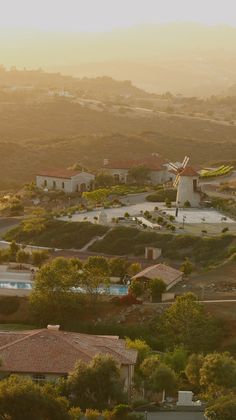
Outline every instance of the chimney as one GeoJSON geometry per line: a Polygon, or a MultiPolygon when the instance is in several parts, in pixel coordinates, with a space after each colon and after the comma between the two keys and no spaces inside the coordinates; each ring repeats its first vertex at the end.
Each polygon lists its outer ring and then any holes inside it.
{"type": "Polygon", "coordinates": [[[105,158],[103,161],[103,166],[104,166],[108,165],[109,161],[109,159],[105,158]]]}
{"type": "Polygon", "coordinates": [[[52,325],[48,324],[47,327],[48,330],[57,331],[59,331],[60,327],[60,325],[52,325]]]}

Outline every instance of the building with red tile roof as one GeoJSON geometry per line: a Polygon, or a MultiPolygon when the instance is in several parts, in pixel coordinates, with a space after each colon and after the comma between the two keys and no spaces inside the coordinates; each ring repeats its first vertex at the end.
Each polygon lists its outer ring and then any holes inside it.
{"type": "Polygon", "coordinates": [[[126,159],[116,160],[104,159],[103,170],[109,173],[114,177],[117,182],[121,182],[126,183],[129,181],[129,169],[140,166],[149,169],[149,179],[151,184],[156,185],[165,182],[170,181],[174,179],[173,173],[169,170],[168,165],[168,161],[160,156],[159,154],[155,153],[140,159],[126,159]]]}
{"type": "Polygon", "coordinates": [[[83,171],[79,171],[64,169],[51,170],[43,171],[39,172],[36,176],[36,183],[37,187],[41,189],[52,190],[60,190],[66,192],[66,193],[81,192],[90,190],[94,181],[95,177],[93,174],[83,171]]]}
{"type": "Polygon", "coordinates": [[[112,356],[119,366],[126,389],[130,389],[134,372],[134,368],[137,358],[137,351],[128,349],[127,350],[125,341],[116,336],[89,335],[72,332],[59,331],[59,326],[48,326],[47,329],[17,332],[12,331],[10,332],[0,331],[0,358],[2,363],[0,369],[2,375],[14,373],[29,376],[36,380],[53,380],[66,375],[73,370],[76,364],[80,360],[88,364],[96,354],[108,354],[112,356]]]}
{"type": "Polygon", "coordinates": [[[182,280],[183,276],[183,272],[182,272],[167,265],[163,264],[159,264],[153,265],[146,268],[132,277],[132,280],[136,279],[138,280],[142,280],[146,281],[154,279],[160,279],[164,282],[166,286],[166,290],[168,290],[176,284],[182,280]]]}

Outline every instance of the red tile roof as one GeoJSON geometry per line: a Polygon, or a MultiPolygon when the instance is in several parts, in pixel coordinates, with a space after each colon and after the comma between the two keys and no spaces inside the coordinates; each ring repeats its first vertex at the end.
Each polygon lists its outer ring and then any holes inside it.
{"type": "Polygon", "coordinates": [[[186,167],[182,170],[179,172],[180,177],[181,176],[194,177],[196,176],[197,178],[198,174],[195,169],[189,166],[186,167]]]}
{"type": "Polygon", "coordinates": [[[173,282],[182,276],[183,274],[182,272],[164,264],[159,264],[148,267],[134,276],[132,279],[138,279],[142,278],[153,279],[159,278],[163,280],[166,285],[167,286],[168,286],[173,282]]]}
{"type": "Polygon", "coordinates": [[[70,179],[73,177],[81,173],[81,171],[70,170],[64,169],[58,169],[54,170],[49,170],[41,171],[36,175],[41,176],[57,178],[70,179]]]}
{"type": "Polygon", "coordinates": [[[113,169],[129,169],[133,167],[140,166],[144,166],[151,170],[163,170],[163,165],[167,163],[167,161],[160,156],[158,155],[152,155],[152,156],[141,158],[143,159],[129,160],[125,160],[113,161],[108,160],[108,163],[104,165],[104,168],[113,169]]]}
{"type": "Polygon", "coordinates": [[[72,371],[77,361],[81,360],[87,363],[97,354],[101,353],[112,355],[119,365],[136,364],[137,355],[136,351],[127,349],[124,341],[115,336],[100,336],[51,330],[47,329],[38,330],[19,332],[0,332],[0,358],[2,362],[1,371],[20,373],[43,373],[66,374],[72,371]]]}

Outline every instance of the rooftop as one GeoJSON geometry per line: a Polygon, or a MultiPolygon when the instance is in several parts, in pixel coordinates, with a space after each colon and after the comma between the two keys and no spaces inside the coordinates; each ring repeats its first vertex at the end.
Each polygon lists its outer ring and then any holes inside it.
{"type": "Polygon", "coordinates": [[[49,170],[41,171],[36,175],[41,176],[57,178],[70,179],[75,176],[83,172],[79,171],[63,169],[57,169],[53,170],[49,170]]]}
{"type": "Polygon", "coordinates": [[[136,351],[127,349],[125,341],[116,336],[111,336],[91,335],[48,329],[37,330],[18,332],[0,332],[0,357],[2,361],[1,371],[19,373],[19,372],[30,373],[43,373],[66,374],[72,371],[77,361],[81,360],[87,363],[89,363],[95,355],[100,353],[112,355],[119,365],[128,365],[136,363],[137,355],[136,351]]]}
{"type": "Polygon", "coordinates": [[[186,167],[178,173],[180,174],[178,175],[182,176],[191,177],[196,177],[194,176],[198,177],[199,176],[197,172],[193,167],[187,166],[186,167]]]}
{"type": "Polygon", "coordinates": [[[154,154],[147,157],[141,158],[143,159],[129,160],[117,160],[119,161],[108,160],[106,164],[104,164],[104,168],[113,169],[129,169],[133,167],[142,166],[144,166],[151,170],[162,170],[164,164],[167,164],[167,161],[160,156],[156,154],[154,154]]]}
{"type": "Polygon", "coordinates": [[[153,265],[151,266],[146,268],[134,276],[133,277],[132,279],[138,279],[142,278],[153,279],[159,278],[162,279],[167,286],[169,285],[177,279],[181,277],[183,273],[182,272],[167,265],[163,264],[159,263],[161,264],[153,265]]]}

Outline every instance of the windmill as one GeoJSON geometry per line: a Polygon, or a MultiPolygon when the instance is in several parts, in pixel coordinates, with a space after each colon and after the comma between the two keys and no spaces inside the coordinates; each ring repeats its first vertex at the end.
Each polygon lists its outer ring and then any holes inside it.
{"type": "Polygon", "coordinates": [[[179,166],[174,165],[173,163],[169,163],[169,166],[176,172],[176,176],[175,180],[173,184],[173,185],[176,189],[179,183],[180,173],[185,167],[186,167],[188,163],[190,158],[187,156],[185,156],[181,165],[179,166]]]}
{"type": "Polygon", "coordinates": [[[186,207],[187,204],[193,207],[199,207],[201,200],[201,193],[198,184],[199,175],[192,167],[188,166],[189,158],[188,156],[185,156],[181,165],[176,165],[172,163],[169,163],[169,166],[175,171],[176,175],[173,185],[177,189],[176,210],[176,218],[178,215],[178,207],[186,207]]]}

